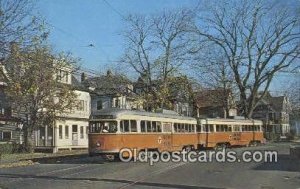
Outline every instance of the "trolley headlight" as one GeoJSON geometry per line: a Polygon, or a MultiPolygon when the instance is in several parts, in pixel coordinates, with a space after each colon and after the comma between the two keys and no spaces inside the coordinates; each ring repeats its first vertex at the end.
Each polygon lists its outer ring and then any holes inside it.
{"type": "Polygon", "coordinates": [[[101,145],[100,142],[97,142],[96,145],[98,147],[102,146],[101,145]]]}

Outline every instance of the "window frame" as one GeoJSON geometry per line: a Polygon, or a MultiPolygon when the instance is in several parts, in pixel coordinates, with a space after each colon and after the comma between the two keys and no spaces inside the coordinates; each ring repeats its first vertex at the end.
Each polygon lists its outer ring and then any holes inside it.
{"type": "Polygon", "coordinates": [[[0,135],[1,135],[0,141],[5,142],[13,140],[12,139],[12,131],[0,131],[0,135]],[[9,139],[4,139],[4,133],[9,133],[10,136],[9,139]]]}
{"type": "Polygon", "coordinates": [[[79,128],[80,132],[80,139],[84,139],[84,126],[80,126],[80,130],[79,128]]]}
{"type": "Polygon", "coordinates": [[[98,110],[102,110],[103,108],[103,100],[102,99],[98,99],[96,103],[96,109],[98,110]],[[101,103],[101,107],[100,105],[101,103]],[[100,103],[99,104],[99,102],[100,102],[100,103]],[[99,109],[99,107],[100,107],[100,108],[99,109]]]}
{"type": "Polygon", "coordinates": [[[59,139],[63,139],[63,126],[61,125],[59,125],[58,137],[59,139]]]}
{"type": "Polygon", "coordinates": [[[65,136],[65,139],[69,139],[69,126],[67,125],[65,125],[65,134],[64,132],[65,136]]]}

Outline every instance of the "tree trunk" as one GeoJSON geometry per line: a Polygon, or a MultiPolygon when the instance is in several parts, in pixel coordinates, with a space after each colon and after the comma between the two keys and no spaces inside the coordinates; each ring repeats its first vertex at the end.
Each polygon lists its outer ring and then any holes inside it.
{"type": "Polygon", "coordinates": [[[32,140],[32,136],[33,132],[32,129],[31,129],[27,127],[26,128],[24,131],[24,140],[25,150],[30,153],[33,153],[34,149],[34,141],[32,140]]]}
{"type": "Polygon", "coordinates": [[[250,119],[252,118],[253,112],[253,107],[249,108],[248,107],[248,111],[246,117],[250,119]]]}
{"type": "Polygon", "coordinates": [[[242,91],[240,94],[241,104],[243,112],[244,110],[243,114],[245,118],[250,118],[249,115],[249,111],[247,103],[247,96],[245,92],[246,91],[242,91]]]}

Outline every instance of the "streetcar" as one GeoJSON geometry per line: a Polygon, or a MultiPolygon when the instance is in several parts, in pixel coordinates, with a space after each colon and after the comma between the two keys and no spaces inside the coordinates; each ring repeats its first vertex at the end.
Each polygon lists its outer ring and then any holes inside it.
{"type": "Polygon", "coordinates": [[[217,118],[211,119],[197,119],[190,117],[181,116],[174,114],[156,113],[141,111],[118,109],[104,109],[96,112],[98,113],[92,116],[89,123],[89,155],[103,155],[118,156],[121,149],[125,148],[134,149],[138,151],[159,151],[157,152],[167,151],[171,152],[184,150],[188,151],[206,148],[214,148],[235,146],[246,145],[256,145],[264,142],[262,130],[262,122],[257,120],[235,119],[221,119],[217,118]]]}

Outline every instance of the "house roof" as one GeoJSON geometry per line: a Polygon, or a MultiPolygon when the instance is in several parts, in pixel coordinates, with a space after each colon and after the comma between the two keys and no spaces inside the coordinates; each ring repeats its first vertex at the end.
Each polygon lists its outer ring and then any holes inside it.
{"type": "Polygon", "coordinates": [[[284,103],[285,97],[283,96],[279,96],[277,97],[273,97],[269,99],[269,102],[271,106],[272,106],[275,111],[282,111],[284,108],[284,103]]]}
{"type": "MultiPolygon", "coordinates": [[[[186,101],[190,98],[191,84],[189,80],[186,76],[173,76],[175,77],[170,77],[168,83],[169,93],[169,97],[168,95],[169,100],[186,101]]],[[[146,88],[147,85],[141,76],[135,83],[134,81],[134,87],[135,89],[142,88],[146,88]]],[[[157,80],[152,80],[152,86],[150,86],[156,90],[158,90],[162,85],[162,81],[159,79],[155,79],[157,80]]]]}
{"type": "MultiPolygon", "coordinates": [[[[223,89],[205,89],[207,90],[202,90],[198,92],[195,93],[195,103],[198,108],[211,107],[219,107],[224,105],[224,91],[223,89]]],[[[225,90],[226,94],[225,95],[230,95],[230,91],[229,90],[225,90]]]]}
{"type": "Polygon", "coordinates": [[[96,77],[88,78],[83,81],[82,84],[84,87],[89,88],[91,87],[95,89],[92,91],[98,95],[112,95],[125,94],[128,96],[130,96],[132,92],[129,88],[129,84],[130,86],[132,84],[130,80],[125,77],[121,75],[113,75],[109,72],[107,73],[109,74],[96,77]]]}
{"type": "Polygon", "coordinates": [[[74,88],[74,89],[82,91],[88,91],[88,88],[83,85],[73,74],[71,77],[71,81],[72,85],[74,88]]]}
{"type": "Polygon", "coordinates": [[[273,97],[271,95],[267,95],[259,102],[266,105],[269,105],[269,108],[273,111],[277,112],[281,112],[284,108],[284,102],[286,97],[285,96],[281,96],[273,97]]]}

